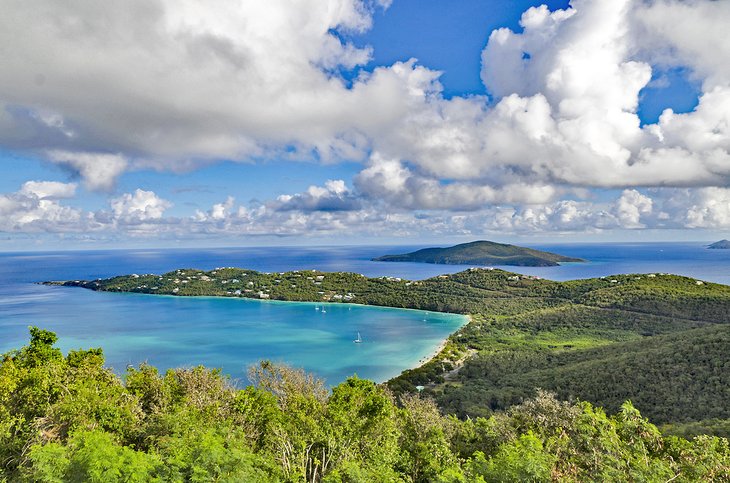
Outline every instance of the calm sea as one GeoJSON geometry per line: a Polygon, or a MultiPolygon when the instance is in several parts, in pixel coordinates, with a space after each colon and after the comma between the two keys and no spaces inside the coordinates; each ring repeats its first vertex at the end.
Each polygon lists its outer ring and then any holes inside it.
{"type": "MultiPolygon", "coordinates": [[[[369,260],[378,255],[408,251],[421,247],[370,247],[170,249],[8,253],[0,253],[0,353],[27,343],[27,325],[36,325],[59,333],[61,349],[102,346],[110,366],[122,372],[126,365],[146,361],[161,368],[201,365],[220,367],[235,379],[245,382],[246,368],[260,359],[270,359],[305,368],[335,384],[353,374],[383,382],[430,355],[443,339],[464,323],[464,318],[456,315],[351,305],[327,305],[308,303],[266,302],[219,298],[187,298],[90,292],[82,289],[40,286],[37,281],[87,279],[132,273],[160,273],[181,267],[207,269],[223,266],[235,266],[264,271],[315,269],[326,271],[351,271],[371,276],[387,275],[418,279],[466,269],[462,266],[373,262],[369,260]],[[364,341],[361,345],[352,342],[359,332],[364,341]]],[[[537,248],[586,259],[590,262],[545,268],[503,267],[510,270],[556,280],[593,277],[622,273],[670,272],[726,284],[730,283],[730,250],[708,250],[701,243],[663,244],[588,244],[532,245],[537,248]]]]}

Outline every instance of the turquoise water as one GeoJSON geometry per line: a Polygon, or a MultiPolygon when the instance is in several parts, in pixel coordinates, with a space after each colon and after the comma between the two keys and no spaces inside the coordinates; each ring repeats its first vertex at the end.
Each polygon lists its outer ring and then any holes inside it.
{"type": "Polygon", "coordinates": [[[64,350],[102,346],[109,365],[121,373],[128,364],[150,363],[160,368],[183,367],[201,364],[221,368],[240,384],[245,384],[247,367],[262,359],[283,362],[315,373],[333,385],[354,374],[380,382],[393,377],[431,354],[441,341],[466,322],[463,316],[430,312],[340,304],[297,303],[208,297],[179,297],[96,292],[75,288],[27,285],[24,291],[11,297],[0,297],[0,353],[27,343],[27,325],[32,324],[57,332],[60,337],[59,346],[64,350]],[[359,331],[363,340],[361,344],[352,343],[359,331]]]}
{"type": "MultiPolygon", "coordinates": [[[[33,324],[58,332],[63,350],[102,346],[109,362],[117,370],[145,360],[162,368],[203,364],[221,369],[244,382],[247,366],[263,358],[284,362],[313,371],[334,384],[355,373],[382,382],[430,355],[438,343],[464,323],[463,316],[358,306],[328,305],[324,314],[315,310],[315,305],[208,298],[183,298],[90,292],[86,290],[34,285],[37,281],[91,279],[129,273],[161,273],[183,267],[209,269],[221,266],[233,266],[271,272],[290,270],[352,271],[370,276],[396,276],[414,280],[464,270],[465,266],[373,262],[369,259],[384,254],[407,252],[422,247],[284,247],[128,250],[0,253],[0,353],[27,343],[27,326],[33,324]],[[359,330],[365,343],[352,344],[359,330]]],[[[567,264],[559,267],[503,267],[512,271],[536,275],[555,280],[595,277],[623,273],[669,272],[726,284],[730,284],[730,250],[707,250],[704,243],[596,243],[530,246],[586,259],[588,263],[567,264]]]]}

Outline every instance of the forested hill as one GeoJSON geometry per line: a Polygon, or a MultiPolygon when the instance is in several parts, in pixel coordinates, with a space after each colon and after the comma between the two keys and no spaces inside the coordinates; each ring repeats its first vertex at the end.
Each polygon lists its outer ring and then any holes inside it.
{"type": "Polygon", "coordinates": [[[584,262],[582,259],[568,257],[548,252],[506,244],[502,244],[489,241],[476,241],[445,248],[428,248],[409,253],[397,255],[387,255],[375,258],[374,261],[397,262],[416,262],[421,263],[475,265],[540,266],[555,266],[563,262],[584,262]]]}
{"type": "Polygon", "coordinates": [[[676,426],[713,419],[713,423],[703,423],[702,430],[724,433],[730,414],[730,336],[730,287],[678,276],[662,274],[640,274],[561,282],[556,282],[499,270],[473,269],[420,281],[410,281],[392,277],[368,278],[358,274],[303,271],[266,274],[241,269],[223,268],[211,271],[184,269],[160,275],[133,275],[103,280],[62,282],[68,286],[78,286],[98,290],[181,295],[202,295],[358,303],[470,314],[473,320],[450,338],[448,345],[437,357],[418,369],[406,371],[388,384],[397,395],[416,391],[416,386],[425,386],[425,393],[435,398],[443,410],[462,417],[489,416],[494,410],[505,410],[536,394],[537,387],[553,390],[562,398],[580,398],[616,411],[624,400],[631,400],[654,422],[676,426]]]}

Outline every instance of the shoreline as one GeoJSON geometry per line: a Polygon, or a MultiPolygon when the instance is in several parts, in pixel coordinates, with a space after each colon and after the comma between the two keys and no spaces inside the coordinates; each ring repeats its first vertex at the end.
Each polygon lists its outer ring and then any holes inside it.
{"type": "Polygon", "coordinates": [[[79,288],[93,292],[106,294],[159,297],[165,297],[183,299],[204,299],[233,300],[269,304],[308,304],[314,306],[327,305],[328,307],[333,306],[353,306],[365,308],[386,309],[400,311],[411,311],[434,314],[442,314],[463,317],[467,319],[466,325],[470,320],[470,315],[453,312],[444,312],[433,310],[370,304],[353,302],[342,302],[320,301],[266,299],[240,296],[218,295],[182,295],[163,293],[149,293],[126,291],[93,290],[85,287],[75,286],[65,286],[61,283],[51,282],[33,282],[33,284],[70,289],[75,289],[79,288]]]}
{"type": "Polygon", "coordinates": [[[471,323],[472,323],[473,319],[470,314],[464,315],[466,322],[458,329],[450,334],[437,345],[433,352],[419,360],[417,365],[413,367],[405,370],[414,370],[422,367],[428,363],[432,361],[441,354],[448,344],[449,340],[452,336],[471,323]]]}
{"type": "Polygon", "coordinates": [[[439,344],[431,354],[430,356],[426,356],[418,361],[417,365],[405,370],[412,370],[417,369],[422,367],[429,362],[435,359],[445,348],[448,342],[448,336],[446,339],[442,340],[439,344]]]}

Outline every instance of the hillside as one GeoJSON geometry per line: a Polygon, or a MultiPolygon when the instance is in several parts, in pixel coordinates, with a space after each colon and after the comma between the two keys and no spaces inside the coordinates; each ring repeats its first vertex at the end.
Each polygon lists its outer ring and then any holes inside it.
{"type": "Polygon", "coordinates": [[[553,253],[506,244],[502,244],[488,241],[476,241],[445,248],[428,248],[409,253],[397,255],[387,255],[375,258],[374,261],[397,262],[409,262],[443,264],[492,265],[523,266],[554,266],[564,262],[584,262],[582,259],[567,257],[553,253]]]}
{"type": "Polygon", "coordinates": [[[561,400],[572,400],[576,398],[599,402],[608,412],[618,411],[625,400],[630,400],[637,408],[644,408],[655,423],[699,421],[711,418],[729,418],[727,400],[730,396],[730,363],[727,356],[730,351],[730,325],[713,325],[706,327],[592,347],[583,350],[543,351],[506,350],[470,360],[439,396],[439,401],[446,410],[463,416],[484,414],[484,402],[488,401],[490,410],[506,409],[536,394],[536,387],[556,393],[561,400]]]}
{"type": "Polygon", "coordinates": [[[355,273],[298,271],[268,274],[233,268],[222,268],[210,271],[183,269],[160,275],[131,275],[103,280],[54,283],[97,290],[185,296],[203,295],[325,302],[346,302],[470,314],[473,321],[451,336],[445,348],[435,359],[388,382],[395,394],[412,393],[421,384],[443,409],[463,417],[486,416],[534,396],[538,387],[551,389],[566,398],[579,398],[615,410],[628,398],[645,414],[658,423],[684,424],[683,428],[704,428],[723,435],[730,417],[729,386],[730,351],[727,329],[730,325],[730,287],[673,275],[659,274],[638,274],[562,282],[556,282],[494,269],[470,269],[417,282],[391,277],[369,278],[355,273]],[[712,421],[693,426],[686,423],[712,421]]]}

